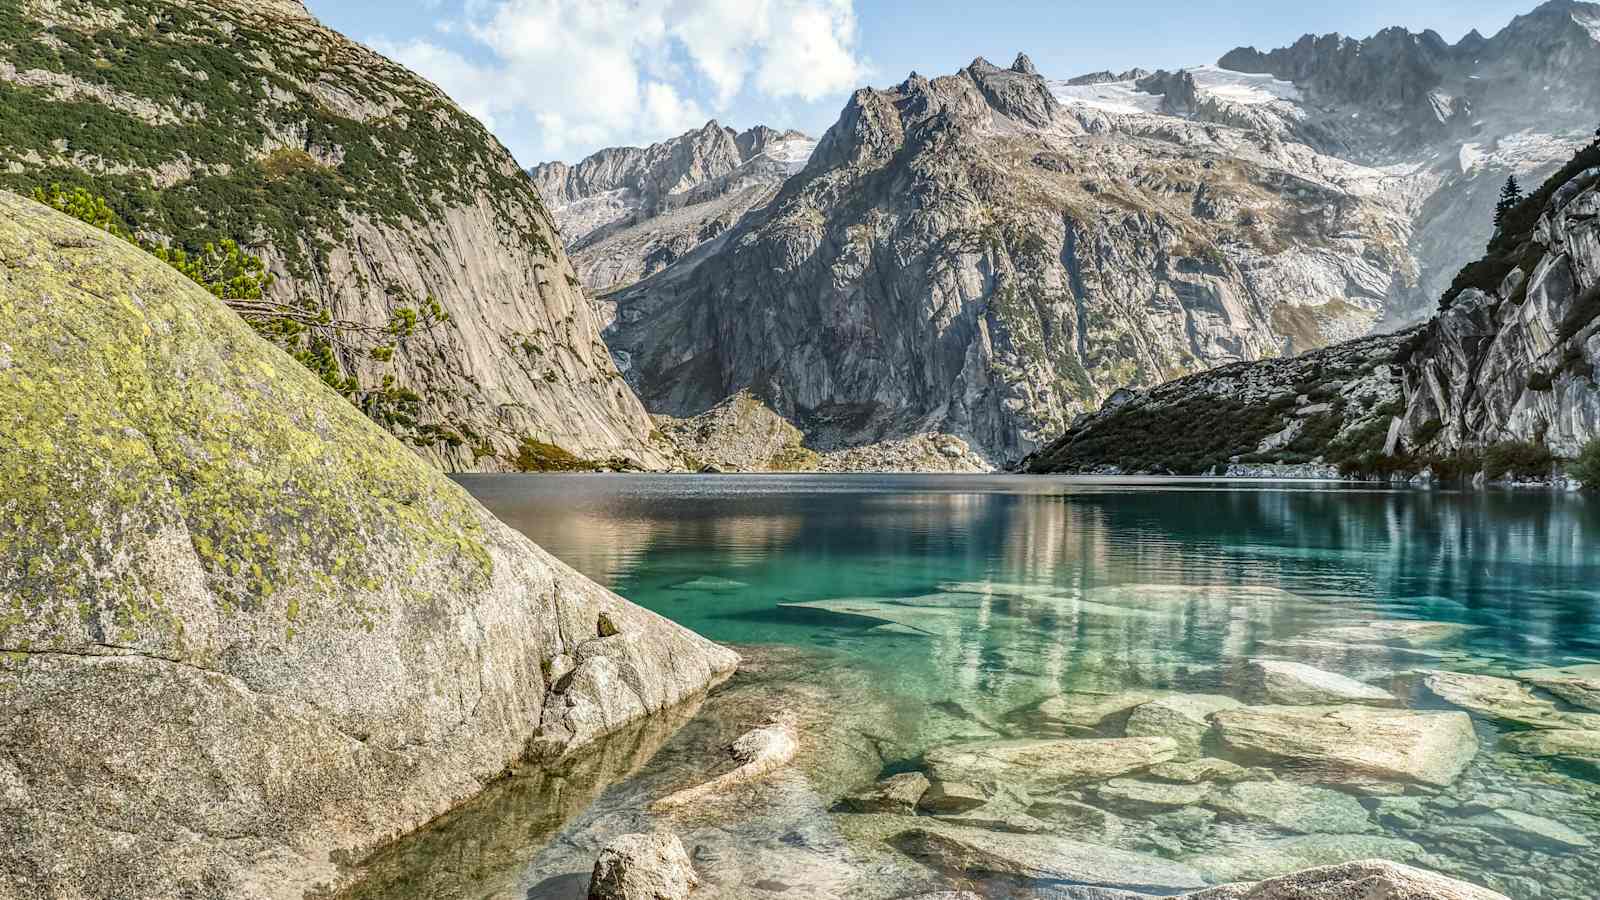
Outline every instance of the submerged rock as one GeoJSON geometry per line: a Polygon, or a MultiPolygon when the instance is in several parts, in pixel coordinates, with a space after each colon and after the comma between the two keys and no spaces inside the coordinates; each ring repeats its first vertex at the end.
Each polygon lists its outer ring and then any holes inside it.
{"type": "Polygon", "coordinates": [[[969,828],[931,823],[905,831],[891,842],[904,851],[939,868],[953,871],[986,873],[1080,885],[1170,894],[1203,886],[1206,882],[1193,868],[1161,858],[1053,836],[998,833],[969,828]]]}
{"type": "Polygon", "coordinates": [[[958,815],[983,806],[989,802],[991,793],[973,784],[949,781],[934,781],[919,799],[918,808],[924,812],[937,815],[958,815]]]}
{"type": "Polygon", "coordinates": [[[1252,771],[1229,761],[1215,758],[1201,758],[1196,760],[1164,763],[1151,767],[1145,774],[1154,779],[1182,784],[1197,784],[1203,782],[1219,782],[1226,783],[1255,777],[1252,771]]]}
{"type": "Polygon", "coordinates": [[[1177,743],[1170,738],[1156,737],[1137,738],[997,741],[968,743],[935,749],[924,756],[929,770],[935,780],[1054,788],[1075,786],[1109,779],[1139,771],[1172,759],[1177,755],[1177,743]]]}
{"type": "Polygon", "coordinates": [[[1209,786],[1198,784],[1182,784],[1170,782],[1154,782],[1119,777],[1094,788],[1094,796],[1104,805],[1112,809],[1133,814],[1149,814],[1199,804],[1210,792],[1209,786]]]}
{"type": "Polygon", "coordinates": [[[651,807],[659,812],[684,808],[744,784],[759,780],[789,763],[799,750],[799,740],[794,726],[780,717],[741,736],[731,747],[731,756],[742,764],[734,770],[700,785],[677,792],[654,802],[651,807]]]}
{"type": "Polygon", "coordinates": [[[1095,729],[1110,720],[1125,716],[1135,708],[1154,699],[1155,695],[1147,692],[1129,692],[1112,694],[1084,692],[1068,692],[1047,699],[1039,704],[1036,709],[1038,715],[1047,725],[1087,729],[1095,729]]]}
{"type": "Polygon", "coordinates": [[[1129,736],[1167,736],[1178,742],[1180,758],[1194,759],[1202,756],[1204,739],[1211,729],[1210,717],[1220,710],[1238,708],[1244,704],[1230,697],[1219,695],[1176,694],[1139,705],[1130,715],[1124,732],[1129,736]]]}
{"type": "Polygon", "coordinates": [[[1308,638],[1360,644],[1396,644],[1408,647],[1422,647],[1448,642],[1474,630],[1473,626],[1444,622],[1403,620],[1373,622],[1348,626],[1339,626],[1317,629],[1307,633],[1308,638]]]}
{"type": "MultiPolygon", "coordinates": [[[[1419,845],[1410,841],[1376,835],[1331,835],[1315,834],[1233,846],[1222,852],[1199,854],[1185,859],[1214,884],[1268,879],[1313,867],[1330,866],[1366,859],[1379,859],[1408,862],[1420,859],[1426,851],[1419,845]]],[[[1321,898],[1338,894],[1291,894],[1281,896],[1321,898]]],[[[1366,899],[1364,894],[1355,894],[1357,898],[1366,899]]]]}
{"type": "Polygon", "coordinates": [[[1581,764],[1591,772],[1600,773],[1600,731],[1556,729],[1526,732],[1509,735],[1502,739],[1500,747],[1520,754],[1537,757],[1550,758],[1581,764]]]}
{"type": "Polygon", "coordinates": [[[919,772],[895,774],[871,787],[846,798],[840,803],[844,808],[858,813],[900,813],[909,814],[915,811],[919,802],[931,785],[926,776],[919,772]]]}
{"type": "Polygon", "coordinates": [[[339,881],[329,857],[356,860],[470,798],[534,748],[545,758],[567,755],[639,718],[692,697],[738,662],[731,653],[595,585],[512,530],[183,275],[129,243],[0,191],[0,427],[9,448],[0,453],[0,594],[13,604],[0,626],[0,675],[8,724],[0,733],[1,779],[27,788],[7,797],[9,827],[0,828],[0,882],[31,896],[171,895],[204,883],[213,895],[250,896],[245,886],[269,882],[284,895],[339,881]]]}
{"type": "Polygon", "coordinates": [[[1251,660],[1246,667],[1247,686],[1270,703],[1284,705],[1315,705],[1354,702],[1371,703],[1392,703],[1396,699],[1390,693],[1347,677],[1300,663],[1276,660],[1251,660]]]}
{"type": "Polygon", "coordinates": [[[1183,900],[1499,900],[1509,900],[1504,895],[1436,873],[1383,859],[1369,859],[1311,869],[1253,884],[1236,884],[1224,885],[1184,896],[1183,900]]]}
{"type": "Polygon", "coordinates": [[[1284,831],[1306,834],[1354,834],[1377,831],[1365,807],[1354,797],[1329,789],[1283,782],[1245,782],[1211,793],[1205,800],[1206,805],[1235,818],[1266,822],[1284,831]]]}
{"type": "Polygon", "coordinates": [[[1442,786],[1452,783],[1478,752],[1477,740],[1469,716],[1460,712],[1417,712],[1346,705],[1327,707],[1250,707],[1219,712],[1214,719],[1223,745],[1237,753],[1258,754],[1282,760],[1320,778],[1341,781],[1400,780],[1442,786]]]}
{"type": "Polygon", "coordinates": [[[1509,838],[1515,843],[1541,846],[1547,849],[1572,850],[1593,847],[1593,842],[1584,835],[1561,823],[1545,817],[1512,809],[1496,809],[1484,814],[1467,818],[1465,824],[1509,838]]]}
{"type": "Polygon", "coordinates": [[[1594,711],[1600,711],[1600,664],[1586,664],[1559,668],[1547,668],[1518,671],[1515,677],[1529,682],[1575,705],[1594,711]]]}
{"type": "Polygon", "coordinates": [[[692,863],[677,836],[663,831],[649,834],[627,834],[612,840],[602,851],[595,865],[588,894],[589,900],[685,900],[700,882],[692,863]]]}
{"type": "Polygon", "coordinates": [[[1526,686],[1510,679],[1451,672],[1431,672],[1424,679],[1425,686],[1436,695],[1452,704],[1490,718],[1537,727],[1559,727],[1562,719],[1553,702],[1536,697],[1526,686]]]}

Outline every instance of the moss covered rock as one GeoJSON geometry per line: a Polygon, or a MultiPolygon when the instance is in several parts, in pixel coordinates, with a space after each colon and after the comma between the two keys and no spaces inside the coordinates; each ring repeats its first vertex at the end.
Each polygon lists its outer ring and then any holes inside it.
{"type": "Polygon", "coordinates": [[[182,276],[130,245],[13,195],[0,192],[0,821],[0,896],[299,897],[311,885],[339,883],[340,868],[476,793],[532,749],[543,758],[570,754],[625,723],[689,697],[736,664],[736,656],[595,586],[517,534],[182,276]]]}

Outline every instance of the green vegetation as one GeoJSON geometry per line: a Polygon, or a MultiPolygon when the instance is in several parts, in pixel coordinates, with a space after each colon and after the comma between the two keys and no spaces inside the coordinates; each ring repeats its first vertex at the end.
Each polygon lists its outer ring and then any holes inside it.
{"type": "Polygon", "coordinates": [[[1285,417],[1295,405],[1293,397],[1253,406],[1233,397],[1203,396],[1158,409],[1138,407],[1122,411],[1095,429],[1039,458],[1036,464],[1042,470],[1068,471],[1092,468],[1114,460],[1125,471],[1150,471],[1184,475],[1208,474],[1232,460],[1253,453],[1263,440],[1283,427],[1285,417]]]}
{"type": "Polygon", "coordinates": [[[1501,227],[1510,213],[1524,198],[1524,194],[1515,176],[1511,174],[1503,186],[1494,216],[1494,223],[1497,229],[1501,227]]]}
{"type": "Polygon", "coordinates": [[[152,254],[203,288],[243,318],[258,334],[274,343],[383,427],[420,444],[438,432],[421,430],[417,419],[422,397],[399,384],[391,371],[383,374],[377,383],[364,383],[341,364],[340,355],[367,357],[381,363],[391,363],[398,343],[449,320],[448,316],[430,296],[420,313],[411,307],[396,307],[388,324],[378,328],[361,323],[334,319],[327,309],[307,301],[288,303],[268,299],[267,292],[274,282],[261,259],[242,250],[232,239],[206,244],[198,253],[141,242],[119,223],[109,203],[81,188],[66,189],[54,184],[49,190],[35,189],[34,200],[103,230],[152,254]]]}
{"type": "Polygon", "coordinates": [[[1589,442],[1583,449],[1578,458],[1570,468],[1570,474],[1582,483],[1584,490],[1594,492],[1600,491],[1600,438],[1589,442]]]}
{"type": "Polygon", "coordinates": [[[520,444],[512,463],[518,471],[527,473],[540,472],[591,472],[600,470],[601,465],[585,460],[556,445],[539,441],[532,438],[524,438],[520,444]]]}
{"type": "Polygon", "coordinates": [[[1484,470],[1489,480],[1499,480],[1508,476],[1523,478],[1540,478],[1550,476],[1556,461],[1548,448],[1538,442],[1502,442],[1491,446],[1484,452],[1484,470]]]}
{"type": "Polygon", "coordinates": [[[1464,291],[1475,288],[1490,294],[1497,291],[1507,275],[1520,266],[1530,276],[1545,252],[1533,239],[1534,228],[1555,192],[1585,170],[1600,165],[1600,140],[1581,150],[1536,190],[1497,212],[1497,229],[1482,258],[1464,267],[1441,298],[1440,310],[1449,309],[1464,291]]]}

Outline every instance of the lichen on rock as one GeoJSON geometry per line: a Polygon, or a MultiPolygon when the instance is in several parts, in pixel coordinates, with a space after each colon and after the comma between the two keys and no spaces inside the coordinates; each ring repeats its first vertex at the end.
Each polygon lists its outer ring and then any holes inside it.
{"type": "Polygon", "coordinates": [[[215,298],[135,247],[15,195],[0,193],[0,599],[0,700],[8,719],[0,735],[0,770],[7,774],[9,827],[0,829],[0,880],[30,895],[294,897],[343,877],[329,859],[354,861],[461,802],[522,759],[531,742],[550,755],[568,755],[632,720],[688,698],[736,664],[736,656],[592,584],[489,515],[477,502],[253,331],[215,298]],[[569,694],[575,679],[548,680],[559,659],[609,666],[614,677],[569,694]],[[556,708],[585,727],[544,733],[556,708]]]}

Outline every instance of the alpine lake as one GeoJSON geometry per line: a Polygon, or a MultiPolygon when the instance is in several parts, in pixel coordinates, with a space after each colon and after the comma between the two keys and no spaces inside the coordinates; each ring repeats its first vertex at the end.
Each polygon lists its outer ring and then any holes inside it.
{"type": "Polygon", "coordinates": [[[958,888],[994,898],[1165,896],[1347,860],[1381,857],[1429,868],[1527,900],[1584,900],[1600,895],[1600,500],[1541,492],[1433,492],[1355,484],[989,476],[607,476],[465,476],[460,482],[499,516],[569,565],[637,603],[741,652],[742,669],[699,701],[623,730],[590,752],[551,768],[528,767],[366,864],[350,898],[582,898],[599,849],[617,835],[666,827],[681,837],[704,881],[697,898],[896,898],[958,888]],[[655,814],[651,801],[734,768],[728,745],[775,715],[795,724],[801,748],[789,767],[685,810],[655,814]]]}

